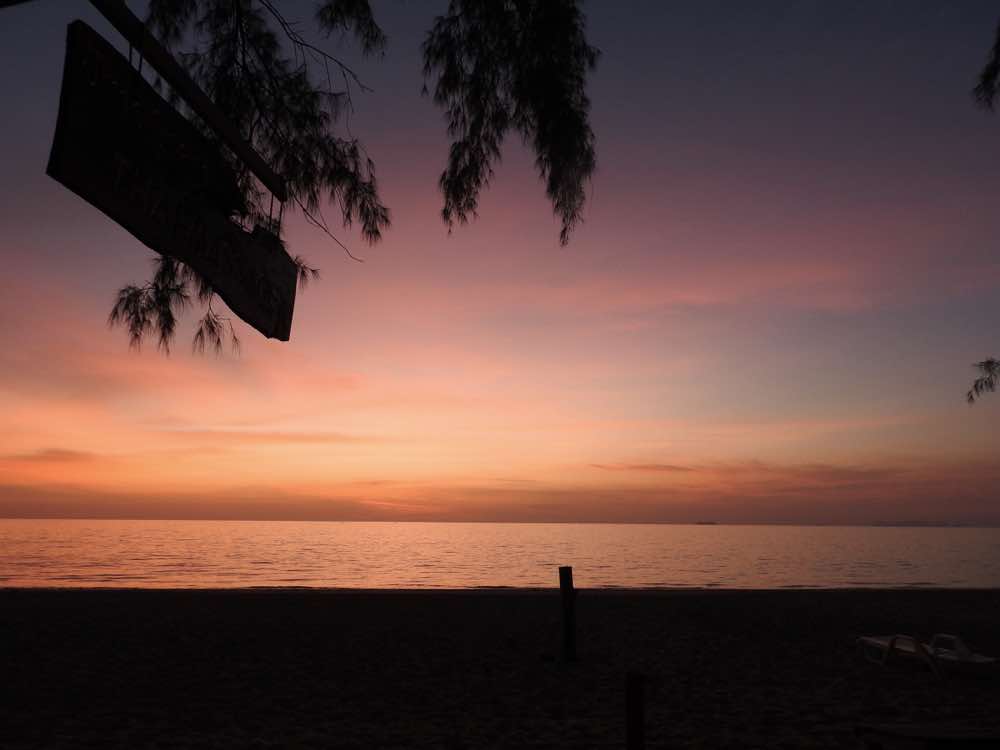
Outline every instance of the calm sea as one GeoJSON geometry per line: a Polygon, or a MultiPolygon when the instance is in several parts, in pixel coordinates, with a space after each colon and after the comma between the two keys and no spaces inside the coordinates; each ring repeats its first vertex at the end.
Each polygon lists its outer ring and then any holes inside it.
{"type": "Polygon", "coordinates": [[[290,587],[423,588],[549,587],[557,585],[557,565],[573,565],[576,584],[581,587],[721,587],[746,588],[829,587],[1000,587],[1000,529],[946,528],[645,525],[182,521],[0,520],[0,586],[93,587],[290,587]]]}

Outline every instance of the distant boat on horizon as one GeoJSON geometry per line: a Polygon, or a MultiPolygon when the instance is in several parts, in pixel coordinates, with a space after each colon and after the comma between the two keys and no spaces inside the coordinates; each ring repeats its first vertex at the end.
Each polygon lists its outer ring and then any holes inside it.
{"type": "Polygon", "coordinates": [[[718,521],[696,521],[695,524],[698,525],[718,525],[718,521]]]}

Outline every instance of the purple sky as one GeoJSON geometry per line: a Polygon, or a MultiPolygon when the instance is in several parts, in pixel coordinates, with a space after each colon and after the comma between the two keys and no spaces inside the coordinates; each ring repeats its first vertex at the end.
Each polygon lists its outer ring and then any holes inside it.
{"type": "MultiPolygon", "coordinates": [[[[373,155],[394,224],[382,244],[368,249],[352,231],[340,235],[366,262],[359,265],[293,215],[285,227],[289,248],[322,268],[323,280],[299,296],[290,344],[265,341],[247,327],[242,357],[194,357],[185,326],[172,355],[128,351],[125,334],[104,322],[116,287],[145,277],[152,252],[44,173],[56,115],[68,4],[36,2],[0,11],[0,89],[4,96],[0,246],[0,515],[78,515],[551,520],[680,520],[1000,523],[994,424],[1000,402],[963,403],[975,361],[1000,351],[993,323],[1000,270],[994,172],[1000,161],[1000,121],[976,109],[969,94],[990,45],[998,12],[994,3],[587,3],[591,41],[603,52],[590,88],[599,162],[582,225],[564,249],[529,153],[513,138],[476,222],[447,235],[436,185],[447,149],[442,117],[421,89],[420,42],[441,4],[386,2],[376,6],[391,41],[384,60],[362,60],[345,39],[324,42],[355,65],[374,93],[358,98],[350,126],[373,155]]],[[[87,4],[73,9],[116,44],[120,41],[87,4]]],[[[288,16],[308,21],[311,3],[288,3],[288,16]]]]}

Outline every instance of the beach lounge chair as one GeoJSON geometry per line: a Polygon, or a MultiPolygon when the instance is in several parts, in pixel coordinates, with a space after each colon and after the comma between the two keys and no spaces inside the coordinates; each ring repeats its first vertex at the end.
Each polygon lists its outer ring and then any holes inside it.
{"type": "Polygon", "coordinates": [[[998,662],[996,658],[973,652],[958,636],[947,634],[935,634],[929,645],[929,650],[937,662],[946,672],[984,676],[993,675],[997,673],[998,662]]]}
{"type": "Polygon", "coordinates": [[[986,676],[997,674],[997,659],[971,651],[958,636],[947,634],[936,634],[928,644],[908,635],[898,634],[890,636],[864,636],[857,639],[856,644],[863,657],[872,662],[884,666],[893,661],[923,665],[938,677],[944,673],[986,676]]]}
{"type": "Polygon", "coordinates": [[[861,655],[867,660],[881,666],[886,666],[892,663],[916,664],[925,666],[936,676],[940,676],[940,668],[927,646],[912,636],[901,634],[887,636],[864,636],[857,639],[856,644],[861,655]]]}

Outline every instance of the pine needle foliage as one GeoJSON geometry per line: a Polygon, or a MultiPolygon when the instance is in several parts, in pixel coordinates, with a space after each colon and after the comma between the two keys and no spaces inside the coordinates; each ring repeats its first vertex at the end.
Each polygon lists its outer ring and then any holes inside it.
{"type": "Polygon", "coordinates": [[[979,371],[980,375],[973,382],[972,386],[966,395],[967,400],[970,405],[987,393],[992,393],[996,391],[998,383],[1000,383],[1000,360],[989,358],[973,365],[979,371]]]}
{"type": "MultiPolygon", "coordinates": [[[[987,57],[987,61],[979,73],[977,83],[972,92],[973,98],[980,107],[989,112],[994,111],[997,97],[1000,92],[1000,21],[994,30],[994,40],[987,57]]],[[[990,357],[973,365],[979,373],[966,395],[967,403],[973,404],[987,393],[994,393],[1000,380],[1000,360],[990,357]]]]}
{"type": "Polygon", "coordinates": [[[575,0],[451,0],[447,14],[437,18],[423,46],[425,77],[436,78],[432,97],[445,111],[452,142],[447,167],[438,181],[446,202],[441,214],[447,224],[464,223],[476,215],[480,191],[490,183],[506,132],[514,129],[535,152],[537,168],[562,227],[559,240],[565,245],[574,226],[581,220],[585,196],[584,187],[596,168],[595,136],[589,124],[590,103],[586,93],[587,74],[595,68],[599,52],[586,41],[584,16],[575,0]]]}
{"type": "MultiPolygon", "coordinates": [[[[585,18],[577,0],[452,0],[446,14],[434,20],[423,47],[425,81],[434,87],[433,100],[444,109],[452,144],[440,185],[444,198],[443,218],[450,227],[475,215],[481,190],[488,185],[506,133],[514,129],[535,152],[537,168],[561,225],[560,240],[564,245],[582,217],[586,184],[595,169],[594,135],[590,127],[586,82],[599,54],[585,39],[585,18]]],[[[175,56],[260,155],[286,180],[290,210],[300,210],[306,220],[351,254],[324,217],[324,207],[336,207],[342,227],[357,226],[365,243],[376,244],[390,224],[390,213],[381,197],[373,159],[345,122],[356,95],[367,90],[356,71],[305,37],[298,22],[287,19],[273,0],[150,0],[146,26],[175,56]]],[[[195,332],[194,350],[222,352],[227,338],[238,347],[232,322],[214,313],[212,287],[194,271],[173,259],[160,259],[152,280],[120,289],[108,321],[127,330],[131,346],[138,347],[146,336],[156,335],[158,347],[168,353],[179,315],[196,301],[207,310],[195,332]]],[[[323,0],[317,3],[313,21],[318,32],[352,37],[366,56],[383,56],[389,42],[368,0],[323,0]]],[[[272,198],[221,142],[217,147],[231,162],[244,195],[245,213],[232,218],[247,227],[274,226],[272,198]]],[[[319,276],[318,270],[296,255],[300,287],[319,276]]],[[[198,120],[169,89],[164,94],[199,126],[198,120]]]]}

